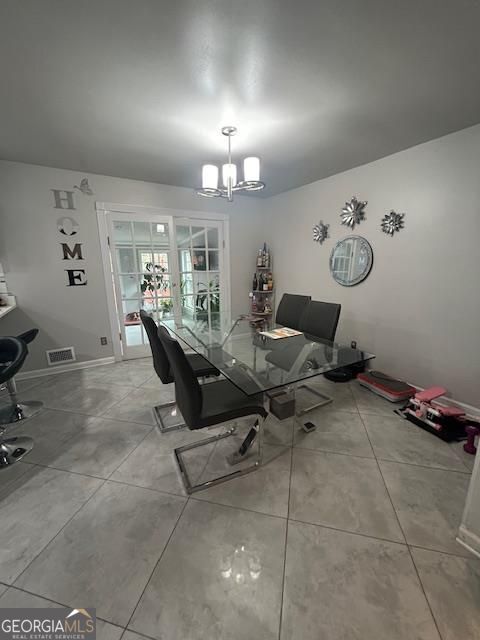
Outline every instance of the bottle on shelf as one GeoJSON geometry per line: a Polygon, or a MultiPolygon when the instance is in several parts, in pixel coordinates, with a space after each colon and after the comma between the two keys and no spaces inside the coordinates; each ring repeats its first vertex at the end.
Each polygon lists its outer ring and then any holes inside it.
{"type": "Polygon", "coordinates": [[[258,283],[256,271],[253,278],[252,291],[254,291],[254,292],[258,290],[258,283]]]}
{"type": "Polygon", "coordinates": [[[259,291],[263,291],[263,275],[264,274],[260,273],[258,278],[257,289],[259,291]]]}
{"type": "Polygon", "coordinates": [[[261,267],[263,263],[262,249],[259,249],[258,255],[257,258],[257,267],[261,267]]]}
{"type": "Polygon", "coordinates": [[[263,291],[267,291],[269,290],[268,277],[265,275],[263,279],[263,291]]]}
{"type": "Polygon", "coordinates": [[[264,267],[266,266],[267,248],[266,243],[265,241],[263,245],[262,256],[262,267],[264,267]]]}
{"type": "Polygon", "coordinates": [[[257,296],[253,295],[251,308],[252,310],[252,312],[256,312],[258,309],[257,304],[256,297],[257,296]]]}
{"type": "Polygon", "coordinates": [[[271,291],[273,290],[273,277],[272,272],[269,272],[267,279],[268,285],[268,290],[271,291]]]}
{"type": "Polygon", "coordinates": [[[270,254],[265,242],[265,262],[264,266],[267,268],[271,267],[270,266],[270,254]]]}

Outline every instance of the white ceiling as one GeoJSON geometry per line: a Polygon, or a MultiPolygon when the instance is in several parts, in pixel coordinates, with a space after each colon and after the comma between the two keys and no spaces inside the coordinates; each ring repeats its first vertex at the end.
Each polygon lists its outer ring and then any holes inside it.
{"type": "Polygon", "coordinates": [[[225,138],[218,133],[221,125],[234,124],[240,129],[233,148],[238,155],[257,154],[262,157],[268,196],[356,166],[480,121],[480,0],[150,0],[0,0],[0,158],[189,187],[199,184],[201,163],[224,161],[225,138]]]}

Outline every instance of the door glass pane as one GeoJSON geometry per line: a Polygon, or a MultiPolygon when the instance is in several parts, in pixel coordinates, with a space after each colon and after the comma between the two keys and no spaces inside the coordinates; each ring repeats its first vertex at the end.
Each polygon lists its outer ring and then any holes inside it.
{"type": "Polygon", "coordinates": [[[160,268],[165,272],[170,271],[169,266],[169,252],[153,252],[153,260],[155,265],[159,270],[160,268]]]}
{"type": "Polygon", "coordinates": [[[113,234],[115,242],[118,246],[124,243],[131,246],[132,240],[132,226],[131,222],[115,221],[113,224],[113,234]]]}
{"type": "Polygon", "coordinates": [[[219,252],[217,251],[208,251],[208,269],[211,271],[218,271],[219,269],[219,252]]]}
{"type": "Polygon", "coordinates": [[[209,273],[207,274],[208,284],[208,288],[210,292],[215,291],[215,292],[219,290],[220,286],[219,274],[217,273],[209,273]]]}
{"type": "Polygon", "coordinates": [[[172,298],[164,298],[158,300],[158,312],[157,314],[159,319],[168,319],[173,317],[173,302],[172,298]]]}
{"type": "Polygon", "coordinates": [[[117,248],[117,263],[119,272],[124,273],[131,273],[137,271],[137,266],[133,249],[131,247],[127,248],[125,247],[123,248],[117,248]]]}
{"type": "Polygon", "coordinates": [[[125,300],[122,302],[123,314],[123,321],[127,346],[135,346],[143,344],[143,336],[140,317],[139,314],[139,300],[125,300]]]}
{"type": "Polygon", "coordinates": [[[197,271],[204,271],[207,269],[206,260],[206,250],[193,250],[193,269],[197,271]]]}
{"type": "Polygon", "coordinates": [[[121,298],[138,298],[140,295],[140,290],[137,275],[121,275],[119,278],[120,282],[121,298]]]}
{"type": "Polygon", "coordinates": [[[169,224],[161,222],[163,223],[152,223],[152,244],[155,249],[167,248],[170,246],[169,231],[169,224]]]}
{"type": "Polygon", "coordinates": [[[219,246],[218,234],[218,230],[215,228],[210,228],[207,230],[207,234],[208,248],[218,248],[219,246]]]}
{"type": "Polygon", "coordinates": [[[179,256],[178,258],[179,264],[179,268],[180,272],[191,272],[193,268],[190,250],[182,249],[178,251],[179,256]]]}
{"type": "Polygon", "coordinates": [[[151,226],[150,222],[146,222],[135,221],[133,224],[133,230],[135,243],[137,247],[151,247],[151,226]]]}
{"type": "Polygon", "coordinates": [[[177,247],[190,247],[190,227],[185,225],[177,225],[176,227],[177,247]]]}
{"type": "Polygon", "coordinates": [[[192,246],[195,248],[206,248],[206,244],[205,227],[200,227],[192,226],[192,246]]]}
{"type": "Polygon", "coordinates": [[[193,282],[193,277],[192,273],[183,273],[181,277],[180,285],[182,294],[192,294],[194,293],[193,282]]]}

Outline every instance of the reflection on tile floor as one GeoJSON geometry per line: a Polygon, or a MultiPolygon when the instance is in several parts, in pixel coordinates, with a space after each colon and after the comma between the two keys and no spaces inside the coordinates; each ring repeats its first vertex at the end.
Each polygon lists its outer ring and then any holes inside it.
{"type": "MultiPolygon", "coordinates": [[[[99,640],[172,640],[309,639],[480,640],[480,563],[455,541],[474,458],[464,453],[461,444],[448,445],[395,416],[391,404],[353,383],[337,385],[320,378],[309,382],[333,398],[333,403],[308,415],[318,428],[308,435],[290,420],[267,419],[265,439],[265,464],[260,470],[187,497],[172,457],[173,448],[213,435],[217,430],[158,432],[150,408],[173,398],[173,387],[159,384],[149,358],[23,381],[19,386],[21,398],[44,401],[43,412],[15,430],[35,438],[32,454],[0,475],[0,606],[77,606],[79,601],[97,608],[99,640]]],[[[192,462],[194,474],[202,478],[225,467],[222,440],[220,446],[207,445],[192,462]]]]}

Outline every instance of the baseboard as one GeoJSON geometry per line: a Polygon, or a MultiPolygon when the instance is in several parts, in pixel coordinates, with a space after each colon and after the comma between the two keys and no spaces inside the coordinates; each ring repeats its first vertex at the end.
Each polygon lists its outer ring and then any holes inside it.
{"type": "Polygon", "coordinates": [[[462,524],[459,529],[459,533],[457,539],[460,544],[475,555],[480,558],[480,537],[475,534],[471,532],[462,524]]]}
{"type": "Polygon", "coordinates": [[[16,377],[16,381],[46,376],[54,374],[68,372],[93,367],[115,363],[115,357],[113,356],[97,359],[54,366],[42,369],[28,371],[19,373],[16,377]]]}

